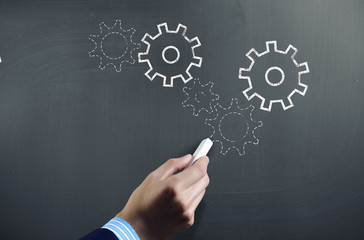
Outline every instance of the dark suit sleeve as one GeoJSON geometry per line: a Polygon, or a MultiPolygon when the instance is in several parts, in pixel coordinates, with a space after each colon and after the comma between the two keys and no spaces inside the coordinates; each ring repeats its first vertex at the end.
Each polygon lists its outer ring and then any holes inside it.
{"type": "Polygon", "coordinates": [[[118,240],[114,233],[107,229],[103,229],[101,228],[96,230],[81,238],[80,240],[118,240]]]}

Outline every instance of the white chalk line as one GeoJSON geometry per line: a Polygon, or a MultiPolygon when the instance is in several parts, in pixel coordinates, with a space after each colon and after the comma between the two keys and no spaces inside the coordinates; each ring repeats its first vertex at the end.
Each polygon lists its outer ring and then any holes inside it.
{"type": "Polygon", "coordinates": [[[197,78],[195,78],[190,88],[186,86],[182,89],[185,94],[187,95],[187,99],[181,103],[184,108],[188,107],[192,107],[192,112],[194,116],[198,116],[203,110],[210,114],[211,113],[212,113],[214,109],[213,110],[214,105],[211,104],[215,103],[220,98],[218,94],[213,93],[212,90],[214,83],[212,82],[211,81],[205,84],[201,84],[200,80],[197,78]],[[202,94],[205,98],[210,99],[209,102],[208,106],[201,106],[201,102],[197,97],[198,94],[202,94]],[[194,97],[189,96],[194,94],[194,97]]]}
{"type": "Polygon", "coordinates": [[[148,33],[145,34],[141,41],[148,46],[145,52],[140,52],[138,55],[138,60],[141,64],[143,62],[148,64],[149,68],[145,73],[145,75],[149,80],[153,81],[157,77],[163,78],[163,87],[173,87],[173,83],[176,78],[181,78],[185,84],[193,78],[189,70],[193,67],[201,67],[202,63],[202,57],[196,56],[195,49],[201,46],[199,38],[195,37],[191,39],[186,36],[187,27],[179,23],[176,30],[169,30],[167,23],[162,23],[157,25],[158,32],[154,37],[148,33]],[[187,42],[191,46],[192,56],[192,60],[188,66],[184,73],[182,73],[172,76],[168,80],[166,75],[158,72],[154,71],[152,64],[148,58],[150,51],[151,44],[150,41],[153,41],[159,37],[161,37],[163,33],[169,33],[178,34],[182,36],[187,42]],[[197,63],[193,62],[197,60],[197,63]],[[192,42],[196,42],[195,44],[192,42]],[[183,76],[186,75],[187,77],[183,76]]]}
{"type": "Polygon", "coordinates": [[[256,122],[252,117],[252,114],[255,108],[251,105],[246,108],[240,108],[237,98],[233,98],[228,108],[224,108],[219,104],[215,105],[216,117],[212,119],[206,119],[205,124],[210,126],[214,130],[210,137],[214,142],[220,143],[220,154],[225,155],[232,149],[236,149],[240,156],[245,154],[246,144],[251,143],[255,145],[259,144],[259,139],[256,138],[255,133],[256,129],[263,126],[263,122],[261,121],[256,122]],[[241,137],[237,140],[231,140],[225,137],[221,130],[221,126],[223,119],[229,114],[236,114],[244,117],[247,123],[247,129],[245,135],[241,137]],[[249,134],[254,140],[246,140],[249,134]],[[228,144],[228,148],[224,147],[228,144]],[[222,110],[223,114],[219,112],[222,110]]]}
{"type": "Polygon", "coordinates": [[[310,72],[307,62],[302,63],[298,63],[295,58],[298,51],[294,46],[290,44],[285,51],[277,50],[277,41],[266,41],[266,50],[261,53],[257,52],[253,47],[247,54],[246,52],[246,57],[251,61],[248,68],[239,68],[239,79],[244,79],[248,81],[249,87],[243,91],[244,96],[250,101],[253,97],[258,97],[261,101],[260,109],[270,112],[274,103],[280,103],[285,111],[286,110],[293,107],[294,105],[292,100],[292,96],[297,93],[303,96],[306,94],[308,86],[301,82],[301,75],[305,74],[310,72]],[[271,45],[273,45],[273,51],[282,54],[287,55],[289,51],[294,50],[290,57],[295,66],[298,68],[304,67],[304,70],[298,72],[298,84],[304,91],[300,91],[298,88],[293,89],[287,97],[288,103],[290,104],[286,105],[283,99],[270,100],[266,108],[266,99],[262,96],[256,92],[249,94],[250,91],[254,91],[252,83],[250,76],[243,75],[243,72],[250,72],[253,67],[255,63],[255,59],[251,54],[255,54],[258,58],[263,56],[270,52],[271,52],[271,45]]]}
{"type": "Polygon", "coordinates": [[[134,28],[124,30],[121,24],[121,20],[116,20],[113,26],[109,27],[103,22],[99,24],[99,28],[100,34],[98,35],[90,35],[89,39],[95,44],[95,48],[89,52],[89,57],[98,57],[100,60],[99,68],[103,70],[109,65],[114,67],[116,72],[120,72],[124,63],[127,62],[130,64],[134,64],[135,60],[132,55],[135,50],[140,48],[141,46],[140,44],[133,41],[133,36],[136,31],[134,28]],[[122,36],[126,42],[126,50],[121,56],[117,57],[111,57],[104,51],[103,47],[103,43],[106,37],[112,34],[116,34],[122,36]],[[108,61],[104,60],[104,57],[109,60],[108,61]]]}

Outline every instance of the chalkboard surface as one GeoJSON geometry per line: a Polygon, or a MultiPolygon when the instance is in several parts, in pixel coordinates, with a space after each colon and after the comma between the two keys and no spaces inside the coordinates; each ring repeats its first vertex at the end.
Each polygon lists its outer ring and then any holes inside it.
{"type": "MultiPolygon", "coordinates": [[[[1,239],[76,239],[103,225],[122,208],[131,193],[149,173],[170,158],[193,152],[201,140],[215,133],[215,144],[210,153],[209,174],[211,181],[204,199],[197,210],[195,225],[173,239],[342,239],[351,240],[364,239],[364,67],[364,2],[360,0],[258,1],[234,1],[116,0],[50,1],[0,1],[0,205],[1,239]],[[139,61],[138,54],[147,52],[147,44],[141,40],[147,32],[152,37],[158,36],[158,24],[166,23],[169,30],[176,30],[179,24],[186,26],[185,39],[181,33],[162,33],[151,45],[149,54],[139,57],[149,59],[155,71],[166,75],[166,84],[192,61],[189,73],[193,79],[185,84],[181,78],[174,79],[173,87],[164,86],[160,76],[151,81],[148,77],[148,63],[139,61]],[[254,91],[259,88],[266,102],[279,96],[285,101],[272,104],[272,109],[261,109],[262,99],[256,96],[249,99],[242,92],[249,87],[248,74],[254,91]],[[284,111],[284,106],[290,106],[287,89],[305,89],[297,84],[299,77],[307,87],[304,95],[297,93],[292,96],[292,107],[284,111]],[[208,84],[208,91],[193,93],[194,87],[208,84]],[[241,142],[229,141],[235,133],[245,135],[241,142]],[[165,49],[165,60],[161,59],[162,46],[173,41],[172,47],[165,49]],[[238,127],[241,115],[246,120],[244,132],[238,127]],[[309,72],[298,74],[306,68],[295,65],[307,62],[309,72]],[[196,104],[188,107],[187,98],[194,100],[196,104]],[[226,120],[211,121],[218,114],[226,120]],[[248,69],[252,61],[248,56],[254,57],[254,65],[248,69]],[[197,108],[200,102],[207,110],[197,108]]],[[[182,71],[186,81],[190,78],[186,71],[182,71]]]]}

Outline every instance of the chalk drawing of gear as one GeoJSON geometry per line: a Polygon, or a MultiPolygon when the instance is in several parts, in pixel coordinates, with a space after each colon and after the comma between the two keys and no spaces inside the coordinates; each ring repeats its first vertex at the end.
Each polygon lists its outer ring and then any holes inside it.
{"type": "Polygon", "coordinates": [[[203,110],[210,114],[214,110],[213,107],[213,103],[215,103],[218,99],[219,101],[219,95],[212,92],[212,88],[215,84],[211,81],[203,85],[201,82],[198,78],[195,78],[190,85],[191,87],[186,86],[182,89],[185,94],[187,95],[187,99],[186,100],[182,102],[183,107],[192,107],[193,113],[194,116],[198,116],[201,111],[203,110]]]}
{"type": "Polygon", "coordinates": [[[157,77],[163,78],[163,87],[173,87],[173,81],[178,78],[181,78],[185,84],[186,83],[194,78],[193,77],[190,72],[192,67],[201,67],[202,61],[202,57],[196,56],[195,52],[196,48],[200,47],[201,45],[199,38],[195,37],[191,39],[186,36],[187,27],[179,23],[176,30],[169,30],[167,23],[157,24],[158,32],[155,36],[152,36],[147,32],[142,39],[142,42],[146,44],[147,47],[145,52],[139,52],[138,59],[141,64],[143,62],[148,64],[149,68],[145,73],[145,76],[152,81],[157,77]]]}
{"type": "Polygon", "coordinates": [[[137,31],[133,28],[124,30],[122,27],[121,20],[116,20],[113,26],[109,27],[103,22],[99,24],[100,34],[96,35],[90,35],[89,39],[95,44],[95,47],[89,54],[90,57],[98,57],[100,60],[99,68],[103,70],[109,65],[113,66],[116,72],[120,72],[124,63],[127,62],[130,64],[134,64],[135,60],[132,55],[133,51],[140,48],[140,44],[133,42],[133,34],[137,31]]]}
{"type": "Polygon", "coordinates": [[[259,53],[253,47],[246,55],[251,62],[248,68],[239,68],[239,78],[248,81],[249,87],[242,92],[248,101],[255,97],[259,98],[261,101],[260,109],[271,112],[273,103],[281,103],[283,109],[286,110],[294,106],[292,100],[292,96],[297,93],[303,96],[305,96],[308,86],[300,81],[302,75],[310,72],[307,62],[302,63],[298,63],[295,58],[298,50],[290,44],[285,51],[277,49],[277,41],[266,41],[266,51],[259,53]],[[261,76],[255,78],[248,75],[255,69],[260,72],[261,76]],[[267,64],[262,62],[270,57],[276,60],[272,65],[271,61],[267,64]],[[289,62],[286,65],[281,63],[285,61],[289,62]],[[291,58],[287,58],[288,55],[291,58]]]}
{"type": "Polygon", "coordinates": [[[240,156],[245,154],[245,148],[246,144],[251,143],[257,145],[259,142],[255,135],[255,130],[263,126],[263,122],[254,120],[252,115],[255,108],[251,105],[245,108],[240,108],[238,100],[239,99],[233,98],[228,108],[224,108],[219,104],[216,105],[215,108],[216,117],[212,119],[206,119],[205,124],[206,124],[212,127],[213,131],[212,135],[209,137],[215,142],[219,142],[221,146],[220,151],[221,155],[226,155],[228,151],[235,148],[240,156]]]}

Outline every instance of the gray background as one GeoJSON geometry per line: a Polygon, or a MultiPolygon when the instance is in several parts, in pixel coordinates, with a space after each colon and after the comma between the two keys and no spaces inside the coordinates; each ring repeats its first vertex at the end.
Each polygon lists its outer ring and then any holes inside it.
{"type": "MultiPolygon", "coordinates": [[[[303,78],[310,86],[305,97],[299,96],[294,97],[295,108],[285,111],[276,105],[271,113],[257,109],[253,117],[265,123],[256,133],[260,141],[259,145],[247,145],[247,155],[239,156],[235,150],[224,156],[219,154],[218,144],[211,150],[209,172],[211,182],[204,199],[197,211],[195,225],[173,239],[364,239],[364,132],[363,123],[364,81],[363,77],[364,37],[364,2],[359,0],[295,1],[210,1],[144,1],[136,0],[124,1],[0,1],[0,55],[3,61],[0,66],[0,239],[76,239],[101,226],[122,208],[131,193],[147,174],[169,158],[193,152],[199,141],[211,134],[211,128],[204,124],[204,115],[193,117],[191,108],[183,108],[181,104],[186,97],[181,90],[183,84],[177,80],[174,88],[162,88],[160,79],[152,82],[143,75],[147,68],[146,64],[125,65],[119,74],[112,68],[98,69],[98,59],[87,56],[94,46],[88,38],[90,34],[97,34],[100,21],[112,25],[116,19],[121,19],[125,28],[134,27],[137,31],[133,39],[138,42],[146,32],[156,34],[156,24],[167,21],[172,29],[180,22],[188,26],[187,36],[198,36],[203,44],[197,53],[204,57],[202,69],[194,69],[193,74],[203,81],[214,81],[214,91],[220,95],[220,103],[226,106],[234,96],[244,104],[248,104],[241,92],[246,86],[238,77],[238,68],[249,64],[244,54],[252,48],[263,51],[267,40],[277,40],[279,48],[283,49],[292,43],[298,50],[297,61],[308,61],[311,72],[303,78]]],[[[260,102],[252,99],[251,103],[257,107],[260,102]]]]}

